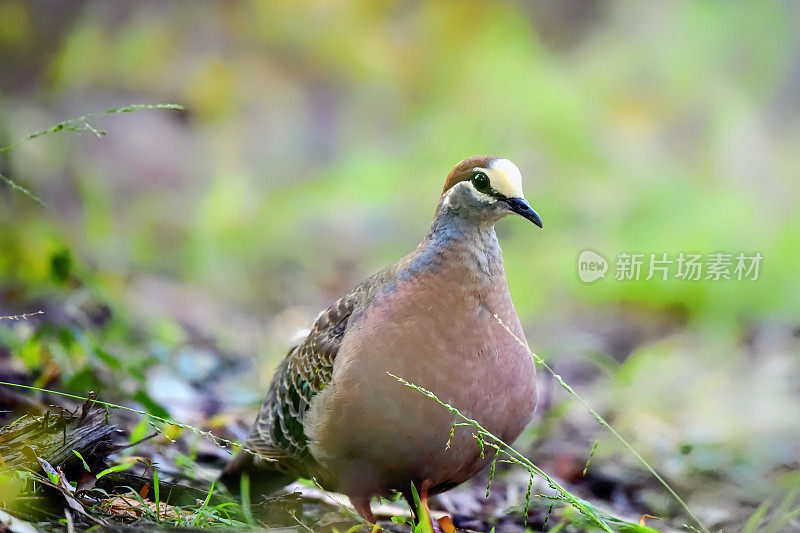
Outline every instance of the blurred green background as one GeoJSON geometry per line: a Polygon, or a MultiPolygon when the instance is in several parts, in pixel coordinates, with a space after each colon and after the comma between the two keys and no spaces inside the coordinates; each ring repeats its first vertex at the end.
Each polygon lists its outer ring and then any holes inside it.
{"type": "MultiPolygon", "coordinates": [[[[205,394],[203,413],[250,418],[293,331],[308,325],[317,312],[363,278],[410,250],[427,230],[444,177],[457,160],[482,152],[511,158],[522,169],[526,195],[545,221],[543,232],[511,218],[498,224],[512,294],[534,350],[554,364],[713,523],[736,523],[741,501],[756,504],[800,483],[800,353],[800,9],[792,2],[735,1],[367,2],[313,1],[291,2],[0,2],[0,146],[73,116],[132,103],[175,102],[186,111],[146,111],[90,121],[109,135],[57,133],[0,153],[0,172],[42,197],[46,209],[0,182],[0,315],[44,309],[44,319],[0,324],[4,373],[81,394],[92,388],[195,422],[199,417],[195,395],[205,394]],[[597,250],[612,261],[618,253],[759,252],[764,256],[758,281],[615,281],[612,266],[607,278],[588,285],[578,280],[577,258],[583,249],[597,250]],[[228,381],[217,376],[220,365],[240,370],[228,381]]],[[[543,459],[573,453],[581,468],[594,438],[601,438],[594,462],[634,470],[636,464],[543,374],[544,399],[535,426],[521,441],[543,459]]],[[[675,505],[655,489],[647,504],[668,516],[675,505]]]]}

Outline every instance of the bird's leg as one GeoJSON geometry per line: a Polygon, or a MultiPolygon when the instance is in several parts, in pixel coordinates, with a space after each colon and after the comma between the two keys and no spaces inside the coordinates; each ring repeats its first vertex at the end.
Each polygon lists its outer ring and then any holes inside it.
{"type": "Polygon", "coordinates": [[[432,519],[428,503],[428,491],[432,483],[428,478],[421,483],[419,496],[420,500],[420,504],[418,512],[418,520],[421,521],[425,520],[432,524],[432,519]]]}
{"type": "Polygon", "coordinates": [[[456,531],[452,521],[449,516],[444,516],[437,520],[434,520],[431,515],[428,503],[428,492],[432,484],[431,480],[424,480],[421,486],[420,497],[420,505],[419,520],[426,520],[430,521],[435,531],[445,533],[456,533],[456,531]]]}
{"type": "Polygon", "coordinates": [[[355,509],[358,513],[363,519],[371,524],[376,524],[376,520],[371,510],[369,497],[351,497],[350,499],[351,503],[355,509]]]}

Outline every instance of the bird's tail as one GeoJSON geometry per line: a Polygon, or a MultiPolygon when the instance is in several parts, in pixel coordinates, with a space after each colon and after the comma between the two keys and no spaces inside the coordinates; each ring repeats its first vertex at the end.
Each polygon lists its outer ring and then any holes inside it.
{"type": "Polygon", "coordinates": [[[243,485],[242,478],[247,475],[250,493],[253,500],[262,494],[271,494],[293,481],[296,478],[277,470],[267,462],[261,461],[255,461],[255,456],[251,453],[240,451],[226,466],[218,479],[228,490],[232,494],[236,495],[240,494],[243,485]]]}

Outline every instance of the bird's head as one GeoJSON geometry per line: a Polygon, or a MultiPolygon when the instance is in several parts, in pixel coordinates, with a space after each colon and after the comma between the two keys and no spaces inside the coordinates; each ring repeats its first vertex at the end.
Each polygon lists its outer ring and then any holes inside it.
{"type": "Polygon", "coordinates": [[[446,209],[459,216],[473,220],[478,223],[485,222],[493,223],[509,214],[517,214],[529,220],[541,228],[542,224],[540,217],[531,207],[523,195],[520,170],[514,163],[507,159],[489,156],[474,156],[458,163],[448,174],[437,210],[437,215],[446,209]]]}

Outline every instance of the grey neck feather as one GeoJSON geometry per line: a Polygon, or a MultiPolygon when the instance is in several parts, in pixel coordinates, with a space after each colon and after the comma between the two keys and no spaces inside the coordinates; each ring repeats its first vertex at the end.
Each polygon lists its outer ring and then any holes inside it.
{"type": "Polygon", "coordinates": [[[498,242],[494,227],[495,220],[480,221],[443,202],[438,210],[427,235],[411,255],[407,268],[411,271],[438,271],[443,268],[453,268],[465,271],[464,275],[470,275],[490,281],[492,277],[503,270],[502,252],[498,242]]]}

